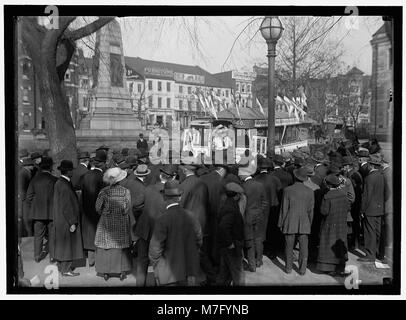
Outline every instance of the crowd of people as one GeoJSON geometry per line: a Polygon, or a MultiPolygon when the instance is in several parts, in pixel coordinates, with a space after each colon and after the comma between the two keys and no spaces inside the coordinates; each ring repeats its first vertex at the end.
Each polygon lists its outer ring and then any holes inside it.
{"type": "Polygon", "coordinates": [[[75,169],[71,160],[63,160],[57,164],[58,176],[53,173],[54,163],[48,152],[33,152],[30,156],[26,150],[20,150],[18,223],[19,237],[34,236],[34,260],[39,262],[49,256],[50,263],[57,263],[62,276],[77,277],[75,261],[87,259],[89,267],[95,267],[97,274],[107,280],[116,276],[123,281],[130,272],[135,272],[137,286],[147,286],[148,266],[153,265],[155,284],[159,286],[211,286],[244,285],[244,271],[254,272],[263,265],[263,255],[275,260],[279,256],[285,260],[285,273],[293,273],[295,257],[298,262],[297,272],[303,276],[311,263],[318,270],[334,276],[346,276],[345,267],[349,250],[360,249],[366,254],[358,260],[367,263],[379,259],[385,261],[385,247],[392,247],[392,172],[389,164],[375,148],[372,153],[366,148],[358,147],[350,151],[344,148],[325,155],[321,152],[296,155],[251,156],[249,149],[238,164],[201,164],[197,159],[177,164],[151,164],[148,159],[148,145],[142,136],[134,149],[124,148],[120,150],[101,145],[92,155],[84,151],[78,153],[78,164],[75,169]],[[298,258],[293,254],[298,244],[299,248],[298,258]],[[204,281],[197,281],[202,273],[206,276],[204,281]]]}

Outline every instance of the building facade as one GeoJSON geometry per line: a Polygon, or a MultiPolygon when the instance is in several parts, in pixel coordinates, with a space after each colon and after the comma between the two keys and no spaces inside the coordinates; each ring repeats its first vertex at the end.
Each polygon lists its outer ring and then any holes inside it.
{"type": "Polygon", "coordinates": [[[371,103],[370,132],[379,139],[386,140],[390,140],[391,138],[393,125],[393,103],[392,99],[393,83],[393,60],[392,23],[386,20],[373,36],[370,42],[372,47],[373,56],[372,65],[372,71],[371,86],[372,92],[371,103]]]}

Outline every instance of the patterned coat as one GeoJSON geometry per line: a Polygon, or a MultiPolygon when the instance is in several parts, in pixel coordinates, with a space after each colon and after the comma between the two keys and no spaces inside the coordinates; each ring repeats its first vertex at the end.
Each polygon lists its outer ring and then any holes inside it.
{"type": "Polygon", "coordinates": [[[347,250],[348,246],[347,241],[347,213],[350,208],[350,203],[344,190],[332,189],[324,195],[321,206],[321,212],[323,219],[321,224],[320,235],[319,252],[317,261],[322,263],[335,264],[343,264],[347,259],[347,250]]]}
{"type": "Polygon", "coordinates": [[[287,187],[284,191],[282,204],[281,205],[278,226],[281,230],[283,234],[311,234],[311,227],[313,219],[314,201],[314,192],[302,183],[297,182],[291,186],[287,187]]]}
{"type": "Polygon", "coordinates": [[[106,187],[101,190],[96,201],[96,210],[101,216],[97,226],[95,238],[95,246],[99,248],[106,249],[116,248],[121,249],[130,247],[131,242],[129,208],[130,210],[131,198],[130,191],[122,186],[117,184],[115,185],[106,187]]]}
{"type": "Polygon", "coordinates": [[[78,260],[83,258],[83,247],[80,221],[80,210],[79,201],[71,183],[61,176],[56,182],[54,186],[53,209],[53,219],[55,239],[55,249],[54,258],[58,261],[69,261],[78,260]],[[73,233],[69,230],[71,225],[76,225],[77,229],[73,233]]]}

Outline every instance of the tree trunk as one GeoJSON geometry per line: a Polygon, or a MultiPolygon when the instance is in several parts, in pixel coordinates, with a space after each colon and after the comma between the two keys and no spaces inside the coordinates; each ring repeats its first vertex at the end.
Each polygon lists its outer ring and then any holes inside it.
{"type": "Polygon", "coordinates": [[[40,90],[43,107],[47,115],[47,128],[51,151],[55,164],[59,165],[62,160],[71,160],[76,167],[77,161],[76,138],[71,115],[65,92],[58,75],[56,64],[56,47],[53,40],[50,36],[45,36],[41,48],[40,72],[39,75],[41,86],[40,90]]]}

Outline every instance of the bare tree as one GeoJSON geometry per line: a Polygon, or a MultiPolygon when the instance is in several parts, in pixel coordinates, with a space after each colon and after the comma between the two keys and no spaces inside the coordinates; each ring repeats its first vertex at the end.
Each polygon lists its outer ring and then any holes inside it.
{"type": "Polygon", "coordinates": [[[59,24],[58,28],[54,29],[49,28],[39,23],[38,17],[31,17],[25,16],[19,18],[19,23],[18,27],[21,28],[21,33],[23,45],[31,58],[36,75],[40,84],[40,99],[46,122],[49,142],[51,151],[56,161],[64,159],[69,159],[76,163],[76,137],[72,119],[63,84],[64,76],[74,53],[76,45],[76,41],[93,33],[114,19],[114,17],[102,17],[77,29],[70,28],[70,26],[78,17],[59,17],[59,24]]]}

